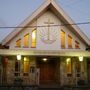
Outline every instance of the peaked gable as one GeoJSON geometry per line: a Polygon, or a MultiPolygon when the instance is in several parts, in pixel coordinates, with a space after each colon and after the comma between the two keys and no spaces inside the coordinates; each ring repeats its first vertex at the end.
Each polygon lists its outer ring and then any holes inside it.
{"type": "MultiPolygon", "coordinates": [[[[45,11],[49,9],[55,14],[56,14],[57,17],[61,19],[64,24],[73,24],[74,22],[63,10],[58,4],[57,6],[57,3],[53,0],[46,0],[34,13],[33,12],[31,16],[30,16],[25,20],[23,20],[25,21],[21,23],[18,27],[28,27],[28,24],[32,23],[32,22],[42,15],[45,11]]],[[[75,33],[86,45],[90,45],[90,41],[87,36],[83,33],[77,25],[67,25],[67,27],[69,27],[71,31],[75,33]]],[[[23,28],[17,28],[7,36],[2,42],[3,45],[5,45],[9,43],[13,38],[23,30],[23,28]]]]}

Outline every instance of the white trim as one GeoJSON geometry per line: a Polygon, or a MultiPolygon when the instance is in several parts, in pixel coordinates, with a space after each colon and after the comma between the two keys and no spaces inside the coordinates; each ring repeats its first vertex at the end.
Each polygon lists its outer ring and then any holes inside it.
{"type": "Polygon", "coordinates": [[[7,49],[0,49],[0,55],[16,55],[20,54],[21,55],[34,56],[39,56],[37,55],[42,56],[77,56],[90,57],[90,52],[81,50],[70,50],[72,51],[68,50],[35,50],[37,51],[33,50],[21,50],[7,49]]]}

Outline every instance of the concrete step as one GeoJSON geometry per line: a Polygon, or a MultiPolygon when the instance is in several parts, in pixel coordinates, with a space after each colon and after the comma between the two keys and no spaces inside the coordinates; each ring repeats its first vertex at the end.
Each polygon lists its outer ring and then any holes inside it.
{"type": "Polygon", "coordinates": [[[62,87],[58,85],[42,85],[40,86],[39,86],[38,90],[64,90],[63,87],[62,87]]]}

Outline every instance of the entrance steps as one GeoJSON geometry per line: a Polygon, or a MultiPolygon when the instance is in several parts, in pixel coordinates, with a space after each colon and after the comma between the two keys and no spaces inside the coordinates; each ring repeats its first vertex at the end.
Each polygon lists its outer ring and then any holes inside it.
{"type": "Polygon", "coordinates": [[[63,87],[62,87],[59,85],[40,85],[38,89],[39,90],[64,90],[63,87]]]}

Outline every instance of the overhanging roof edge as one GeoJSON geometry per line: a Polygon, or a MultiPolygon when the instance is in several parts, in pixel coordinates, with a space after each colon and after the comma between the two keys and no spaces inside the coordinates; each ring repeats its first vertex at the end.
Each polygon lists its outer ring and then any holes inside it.
{"type": "Polygon", "coordinates": [[[32,55],[36,56],[40,55],[40,56],[44,55],[45,56],[81,56],[90,57],[90,52],[89,51],[79,50],[17,50],[11,49],[13,50],[7,49],[0,49],[0,55],[6,55],[7,56],[20,54],[23,55],[27,55],[32,56],[32,55]]]}

